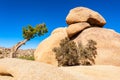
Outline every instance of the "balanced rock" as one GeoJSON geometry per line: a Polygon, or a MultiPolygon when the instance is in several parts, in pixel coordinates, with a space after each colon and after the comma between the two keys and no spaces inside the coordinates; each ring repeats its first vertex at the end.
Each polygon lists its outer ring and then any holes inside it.
{"type": "Polygon", "coordinates": [[[34,53],[35,60],[41,62],[43,62],[57,66],[58,64],[58,62],[57,62],[55,53],[51,50],[54,50],[52,49],[59,46],[60,41],[66,37],[68,37],[66,32],[65,28],[57,28],[59,29],[55,29],[53,33],[52,31],[52,34],[47,38],[41,42],[34,53]]]}
{"type": "Polygon", "coordinates": [[[82,23],[77,23],[69,25],[67,29],[66,30],[69,37],[71,37],[85,29],[89,27],[90,27],[89,23],[84,22],[82,23]]]}
{"type": "Polygon", "coordinates": [[[120,34],[117,33],[112,30],[101,28],[97,28],[97,27],[95,28],[89,28],[85,30],[77,36],[74,40],[74,41],[78,43],[81,42],[84,44],[86,44],[88,40],[92,40],[96,41],[97,45],[96,48],[97,46],[97,55],[95,61],[96,66],[97,64],[100,65],[111,65],[120,66],[120,34]]]}
{"type": "Polygon", "coordinates": [[[66,18],[66,21],[68,25],[80,22],[87,22],[91,24],[92,25],[101,27],[105,25],[106,23],[105,19],[99,14],[99,13],[87,8],[83,7],[77,7],[71,10],[70,11],[66,18]]]}

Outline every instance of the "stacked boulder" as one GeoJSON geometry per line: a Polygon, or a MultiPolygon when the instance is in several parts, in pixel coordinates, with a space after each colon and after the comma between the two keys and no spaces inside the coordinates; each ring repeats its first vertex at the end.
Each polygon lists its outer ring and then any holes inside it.
{"type": "Polygon", "coordinates": [[[67,17],[66,16],[66,21],[69,26],[68,25],[67,32],[69,37],[71,37],[87,28],[91,27],[95,27],[95,26],[99,27],[103,27],[106,23],[105,19],[98,13],[90,9],[83,7],[78,7],[76,8],[75,8],[71,10],[70,11],[67,17]]]}
{"type": "Polygon", "coordinates": [[[93,40],[97,42],[97,55],[95,60],[95,64],[102,65],[115,65],[120,66],[120,47],[120,34],[117,33],[112,30],[108,29],[102,28],[106,23],[105,19],[99,14],[99,13],[87,8],[83,7],[78,7],[71,10],[70,11],[66,18],[66,22],[68,25],[68,27],[67,28],[63,27],[64,28],[58,28],[54,30],[53,31],[49,37],[41,42],[36,50],[34,54],[35,58],[36,61],[43,62],[57,66],[58,64],[57,59],[56,61],[56,56],[54,52],[51,50],[55,47],[58,47],[61,40],[67,37],[76,42],[77,43],[81,42],[84,46],[86,44],[88,40],[93,40]]]}

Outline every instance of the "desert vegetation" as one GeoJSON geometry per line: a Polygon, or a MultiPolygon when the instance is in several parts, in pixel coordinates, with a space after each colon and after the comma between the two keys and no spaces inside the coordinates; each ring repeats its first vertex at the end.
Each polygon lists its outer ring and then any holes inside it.
{"type": "Polygon", "coordinates": [[[28,27],[23,27],[22,33],[23,31],[23,36],[24,40],[20,42],[19,42],[11,48],[10,57],[14,58],[15,56],[16,58],[16,53],[19,48],[28,41],[38,36],[44,35],[44,34],[48,32],[46,25],[43,23],[44,24],[35,25],[37,26],[33,27],[30,25],[26,26],[28,27]]]}
{"type": "Polygon", "coordinates": [[[97,44],[96,42],[92,40],[88,40],[88,41],[87,45],[83,46],[82,43],[78,43],[78,45],[73,41],[68,38],[64,38],[66,39],[61,40],[60,45],[60,47],[56,47],[52,50],[56,53],[56,58],[58,61],[58,66],[68,66],[83,65],[90,65],[95,64],[94,58],[95,60],[97,53],[96,49],[98,49],[94,46],[97,44]]]}
{"type": "MultiPolygon", "coordinates": [[[[33,60],[34,60],[34,53],[35,49],[20,49],[18,50],[17,50],[16,54],[16,58],[22,59],[33,60]]],[[[9,57],[11,50],[12,49],[8,48],[0,47],[0,58],[4,58],[9,57]]]]}

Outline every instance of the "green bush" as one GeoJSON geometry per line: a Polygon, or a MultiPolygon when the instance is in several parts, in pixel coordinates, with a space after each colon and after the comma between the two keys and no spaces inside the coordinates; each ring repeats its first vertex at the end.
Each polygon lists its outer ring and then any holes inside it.
{"type": "Polygon", "coordinates": [[[56,58],[58,61],[58,66],[67,66],[82,65],[88,65],[95,64],[94,60],[96,53],[97,55],[95,44],[96,46],[96,42],[92,40],[89,40],[87,45],[85,46],[84,46],[80,43],[79,42],[78,47],[75,42],[70,40],[69,38],[64,38],[66,39],[61,40],[60,45],[60,47],[56,47],[52,50],[56,53],[56,58]]]}
{"type": "Polygon", "coordinates": [[[34,60],[34,56],[21,56],[17,58],[29,60],[34,60]]]}

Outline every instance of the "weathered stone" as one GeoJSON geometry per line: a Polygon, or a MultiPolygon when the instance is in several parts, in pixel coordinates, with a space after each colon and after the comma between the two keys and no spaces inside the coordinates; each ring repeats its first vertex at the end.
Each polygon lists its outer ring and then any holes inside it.
{"type": "Polygon", "coordinates": [[[87,8],[83,7],[77,7],[71,10],[70,11],[66,18],[66,21],[68,25],[80,22],[87,22],[91,24],[91,25],[98,26],[102,27],[103,26],[107,23],[106,22],[105,20],[99,13],[87,8]]]}
{"type": "Polygon", "coordinates": [[[54,67],[54,66],[39,62],[33,61],[24,60],[20,59],[10,58],[6,58],[4,59],[0,59],[0,74],[3,74],[7,76],[4,76],[0,75],[0,80],[119,80],[120,78],[120,67],[112,66],[94,65],[96,66],[80,66],[58,67],[54,67]],[[8,74],[13,76],[11,77],[6,75],[9,75],[8,74]]]}
{"type": "Polygon", "coordinates": [[[71,37],[85,29],[89,27],[90,27],[89,23],[88,23],[82,22],[84,23],[77,23],[69,25],[67,29],[66,30],[69,37],[71,37]]]}
{"type": "Polygon", "coordinates": [[[103,65],[105,66],[101,65],[96,65],[94,66],[80,66],[66,67],[62,67],[61,66],[62,70],[67,71],[71,74],[72,74],[77,77],[77,76],[82,75],[85,77],[83,78],[82,77],[80,78],[78,77],[79,80],[119,80],[120,78],[120,73],[119,75],[120,71],[120,67],[112,66],[111,66],[103,65]],[[86,78],[88,79],[83,79],[85,78],[86,78]]]}
{"type": "Polygon", "coordinates": [[[9,76],[7,76],[5,77],[0,75],[0,80],[79,80],[77,79],[73,76],[67,72],[64,71],[59,69],[56,67],[43,63],[32,61],[23,60],[21,59],[6,58],[4,59],[0,59],[0,74],[12,75],[11,79],[9,76]]]}
{"type": "Polygon", "coordinates": [[[95,60],[96,66],[97,64],[100,65],[113,65],[120,66],[120,34],[117,33],[112,30],[101,28],[97,28],[98,27],[94,28],[89,28],[85,30],[74,39],[74,41],[78,43],[79,42],[83,42],[81,43],[86,44],[88,40],[93,40],[97,42],[97,47],[96,45],[97,49],[97,55],[95,60]]]}

